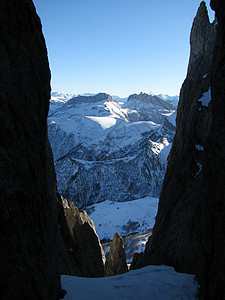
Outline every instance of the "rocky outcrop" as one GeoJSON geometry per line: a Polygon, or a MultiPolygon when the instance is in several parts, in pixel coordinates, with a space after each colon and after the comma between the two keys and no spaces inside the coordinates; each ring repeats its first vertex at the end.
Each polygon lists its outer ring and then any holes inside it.
{"type": "Polygon", "coordinates": [[[108,276],[112,276],[120,274],[122,274],[128,271],[128,269],[126,261],[124,246],[122,237],[117,233],[115,233],[114,236],[113,240],[110,245],[110,249],[109,254],[106,261],[105,268],[105,275],[108,276]]]}
{"type": "Polygon", "coordinates": [[[69,207],[67,200],[63,199],[64,212],[65,214],[70,233],[76,246],[74,250],[73,244],[72,246],[66,250],[71,254],[73,260],[78,260],[78,262],[82,268],[78,275],[82,276],[91,277],[104,277],[104,272],[105,256],[104,251],[97,235],[93,221],[89,217],[85,211],[79,211],[75,205],[71,202],[69,207]],[[79,256],[77,252],[74,258],[72,253],[79,251],[79,256]]]}
{"type": "MultiPolygon", "coordinates": [[[[143,262],[143,256],[145,260],[144,253],[144,252],[140,251],[142,252],[136,253],[138,252],[134,253],[132,261],[130,266],[130,270],[133,270],[139,268],[140,264],[141,266],[143,262]]],[[[145,253],[148,253],[150,245],[151,238],[152,232],[151,230],[151,234],[148,239],[145,245],[145,253]]]]}
{"type": "Polygon", "coordinates": [[[206,6],[203,0],[200,5],[196,16],[194,19],[191,31],[190,38],[190,56],[187,75],[189,78],[196,77],[196,71],[200,71],[204,72],[205,68],[209,67],[212,61],[213,57],[213,52],[215,44],[216,33],[215,32],[215,26],[210,23],[208,15],[206,6]]]}
{"type": "Polygon", "coordinates": [[[144,253],[143,252],[137,253],[138,252],[134,253],[132,261],[130,266],[130,270],[133,270],[139,267],[139,266],[142,262],[143,257],[144,253]]]}
{"type": "Polygon", "coordinates": [[[225,177],[224,169],[225,163],[225,150],[224,146],[225,138],[225,122],[224,118],[225,110],[225,53],[224,24],[225,16],[224,1],[211,1],[215,9],[219,25],[209,23],[205,2],[201,3],[191,31],[191,55],[188,70],[187,77],[182,86],[178,108],[176,133],[168,161],[168,165],[160,197],[159,206],[156,222],[150,242],[139,265],[154,264],[165,264],[174,266],[177,271],[196,274],[201,287],[201,295],[206,299],[224,299],[225,295],[224,279],[225,275],[225,263],[224,259],[225,247],[225,231],[224,227],[225,211],[225,191],[224,187],[225,177]],[[216,25],[218,27],[217,35],[215,29],[216,25]]]}
{"type": "Polygon", "coordinates": [[[72,97],[67,103],[70,105],[75,105],[83,103],[95,103],[106,99],[111,100],[112,98],[111,96],[105,93],[98,93],[98,94],[91,96],[83,96],[81,95],[72,97]]]}

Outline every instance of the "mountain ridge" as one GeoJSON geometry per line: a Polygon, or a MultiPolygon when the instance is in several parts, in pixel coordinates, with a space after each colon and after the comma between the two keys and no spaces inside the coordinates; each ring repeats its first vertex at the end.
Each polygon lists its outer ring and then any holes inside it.
{"type": "Polygon", "coordinates": [[[166,165],[166,159],[173,137],[175,127],[171,117],[175,112],[175,107],[155,96],[151,96],[146,94],[132,95],[125,103],[114,100],[110,95],[103,93],[88,97],[82,96],[74,97],[64,103],[60,102],[56,104],[51,102],[48,123],[49,138],[53,150],[59,191],[64,197],[78,205],[85,205],[106,200],[124,201],[147,196],[158,196],[166,165]],[[51,108],[56,105],[56,109],[51,108]],[[82,204],[80,199],[84,199],[82,204]]]}

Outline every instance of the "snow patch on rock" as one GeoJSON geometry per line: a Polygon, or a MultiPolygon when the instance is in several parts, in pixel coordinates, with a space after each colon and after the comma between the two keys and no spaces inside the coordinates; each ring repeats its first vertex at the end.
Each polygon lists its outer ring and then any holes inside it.
{"type": "Polygon", "coordinates": [[[202,106],[208,107],[209,104],[211,100],[211,88],[208,88],[210,89],[206,92],[202,94],[204,95],[197,101],[201,102],[202,106]]]}

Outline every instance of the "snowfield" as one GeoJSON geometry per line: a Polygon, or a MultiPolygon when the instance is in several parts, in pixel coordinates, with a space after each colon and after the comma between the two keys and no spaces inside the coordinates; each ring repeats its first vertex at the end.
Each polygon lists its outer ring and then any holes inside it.
{"type": "Polygon", "coordinates": [[[138,270],[134,270],[122,275],[102,278],[84,278],[72,276],[61,276],[61,280],[62,288],[67,291],[67,295],[63,298],[66,300],[85,300],[89,299],[96,300],[115,300],[130,299],[135,300],[139,299],[166,300],[190,300],[197,299],[196,294],[197,294],[198,286],[194,275],[179,273],[175,272],[173,268],[161,265],[163,266],[148,266],[138,270]]]}
{"type": "Polygon", "coordinates": [[[134,232],[143,233],[153,228],[158,207],[158,198],[148,197],[144,197],[144,198],[131,201],[123,202],[117,202],[107,201],[100,203],[95,204],[86,208],[85,209],[93,221],[100,240],[107,239],[112,240],[115,233],[118,232],[122,236],[126,236],[134,232]]]}

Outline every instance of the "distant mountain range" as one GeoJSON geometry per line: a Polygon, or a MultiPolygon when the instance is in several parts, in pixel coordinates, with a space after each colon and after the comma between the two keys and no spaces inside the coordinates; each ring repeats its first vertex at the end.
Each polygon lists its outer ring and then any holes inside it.
{"type": "Polygon", "coordinates": [[[179,98],[178,94],[177,96],[171,96],[164,94],[158,94],[157,96],[162,99],[169,102],[174,106],[177,107],[178,105],[179,98]]]}
{"type": "MultiPolygon", "coordinates": [[[[58,92],[51,92],[51,100],[60,101],[66,101],[72,98],[72,97],[83,96],[93,96],[97,94],[91,93],[85,93],[80,95],[75,93],[65,94],[58,92]]],[[[159,95],[155,95],[163,100],[170,102],[173,106],[177,107],[179,99],[179,96],[170,96],[166,94],[157,94],[159,95]]],[[[121,97],[114,95],[112,97],[113,99],[118,101],[125,102],[127,101],[128,97],[121,97]]]]}
{"type": "Polygon", "coordinates": [[[167,156],[169,152],[175,131],[176,108],[171,101],[175,101],[174,97],[169,97],[165,100],[161,97],[141,93],[132,95],[125,99],[117,97],[117,101],[108,94],[102,93],[95,95],[76,95],[56,93],[52,93],[48,120],[49,138],[52,147],[59,190],[62,196],[75,203],[78,207],[82,207],[107,200],[116,201],[125,201],[137,199],[147,196],[158,196],[160,191],[167,163],[167,156]]]}

